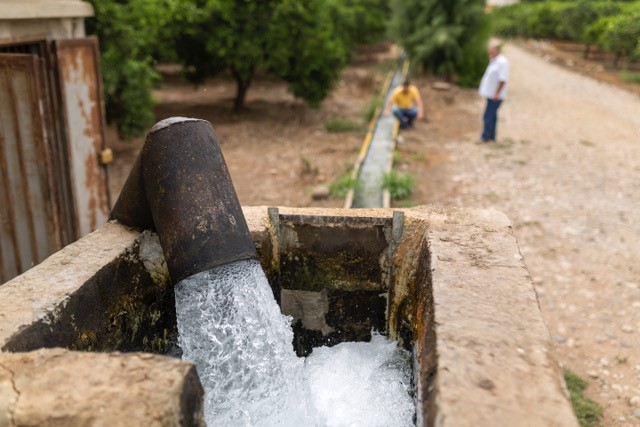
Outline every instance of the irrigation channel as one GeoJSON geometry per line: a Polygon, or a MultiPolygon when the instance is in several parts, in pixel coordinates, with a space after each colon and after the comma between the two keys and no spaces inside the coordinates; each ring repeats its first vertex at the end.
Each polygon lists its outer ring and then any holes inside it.
{"type": "MultiPolygon", "coordinates": [[[[254,259],[245,259],[206,270],[181,280],[175,287],[176,310],[179,334],[178,342],[183,358],[194,362],[205,391],[205,419],[208,425],[319,427],[364,425],[368,426],[403,427],[414,425],[416,410],[413,390],[411,353],[374,331],[370,342],[344,342],[331,347],[317,347],[305,358],[298,357],[293,349],[294,334],[291,325],[292,318],[282,314],[259,262],[254,259]]],[[[374,117],[358,163],[354,170],[363,184],[357,194],[351,193],[355,207],[384,207],[382,183],[384,174],[391,166],[395,118],[382,116],[380,107],[374,117]]],[[[400,83],[403,75],[401,58],[385,83],[386,101],[391,88],[400,83]]]]}
{"type": "Polygon", "coordinates": [[[395,137],[398,131],[398,125],[393,115],[385,116],[383,113],[384,107],[388,101],[393,89],[402,83],[408,67],[408,62],[403,52],[396,62],[395,70],[391,70],[388,75],[382,91],[384,98],[382,106],[377,109],[372,119],[366,136],[352,171],[352,177],[356,183],[355,188],[350,191],[345,200],[345,208],[390,208],[390,196],[388,191],[383,188],[384,176],[392,170],[393,152],[395,148],[395,137]]]}

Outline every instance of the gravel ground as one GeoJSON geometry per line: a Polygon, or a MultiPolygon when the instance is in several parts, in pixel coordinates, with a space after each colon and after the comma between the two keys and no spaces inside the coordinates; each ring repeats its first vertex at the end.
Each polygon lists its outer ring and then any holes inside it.
{"type": "MultiPolygon", "coordinates": [[[[440,144],[452,161],[446,166],[455,187],[448,198],[439,202],[461,206],[488,207],[503,211],[510,217],[522,252],[538,292],[539,302],[561,364],[591,381],[586,393],[605,408],[605,426],[640,426],[640,97],[564,69],[513,45],[506,45],[504,52],[511,62],[512,72],[508,97],[499,114],[498,143],[486,145],[473,144],[480,130],[461,139],[440,144]]],[[[480,117],[484,103],[478,99],[467,106],[480,117]]]]}

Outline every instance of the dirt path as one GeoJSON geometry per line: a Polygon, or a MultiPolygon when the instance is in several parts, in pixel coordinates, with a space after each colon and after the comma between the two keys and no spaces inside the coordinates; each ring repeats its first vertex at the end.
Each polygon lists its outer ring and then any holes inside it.
{"type": "Polygon", "coordinates": [[[477,98],[466,106],[478,116],[477,128],[461,138],[444,142],[428,140],[425,148],[450,159],[443,167],[432,168],[437,180],[449,181],[450,191],[425,200],[461,206],[488,207],[503,211],[510,217],[524,257],[537,289],[541,308],[551,334],[559,362],[592,382],[586,392],[605,408],[604,426],[640,426],[640,100],[638,96],[568,71],[509,44],[504,50],[513,67],[508,98],[501,109],[497,144],[475,146],[483,103],[477,98]]]}

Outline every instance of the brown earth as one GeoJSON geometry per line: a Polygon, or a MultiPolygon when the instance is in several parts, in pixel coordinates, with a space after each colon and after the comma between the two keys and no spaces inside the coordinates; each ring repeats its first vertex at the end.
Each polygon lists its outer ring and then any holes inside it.
{"type": "MultiPolygon", "coordinates": [[[[586,393],[605,408],[605,426],[640,426],[640,224],[638,220],[640,157],[640,115],[639,86],[622,82],[600,61],[583,61],[579,50],[542,42],[524,41],[509,43],[504,51],[513,63],[509,97],[501,109],[497,143],[486,146],[472,144],[479,134],[483,104],[473,89],[435,90],[432,78],[414,78],[426,103],[426,119],[401,135],[394,166],[414,176],[416,185],[410,200],[394,202],[398,207],[440,202],[446,205],[493,208],[505,212],[511,220],[523,254],[536,286],[543,315],[548,326],[559,362],[591,382],[586,393]]],[[[342,207],[343,199],[312,200],[312,188],[335,180],[354,163],[367,128],[362,113],[379,93],[391,60],[398,52],[387,44],[360,52],[353,64],[344,71],[336,89],[317,111],[292,98],[283,83],[260,75],[249,90],[246,111],[237,116],[230,111],[235,87],[229,78],[213,78],[197,89],[173,75],[157,91],[157,120],[176,115],[207,119],[213,124],[242,205],[342,207]],[[360,131],[330,134],[324,127],[325,120],[344,117],[360,124],[360,131]]],[[[109,143],[117,155],[109,173],[111,193],[114,201],[143,140],[124,143],[111,135],[109,143]]]]}

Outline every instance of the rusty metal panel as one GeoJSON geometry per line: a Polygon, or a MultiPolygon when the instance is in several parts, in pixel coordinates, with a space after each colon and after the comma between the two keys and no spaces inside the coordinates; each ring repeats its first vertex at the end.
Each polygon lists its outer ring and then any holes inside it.
{"type": "Polygon", "coordinates": [[[104,112],[97,40],[93,37],[84,39],[58,40],[54,42],[59,76],[67,143],[67,151],[75,211],[77,237],[84,236],[108,220],[109,199],[106,167],[99,163],[99,154],[105,148],[104,129],[104,112]]]}
{"type": "Polygon", "coordinates": [[[43,70],[39,59],[35,55],[0,54],[0,93],[2,97],[0,104],[0,259],[2,282],[6,281],[41,261],[59,248],[51,186],[47,163],[49,156],[42,112],[42,86],[43,70]]]}

